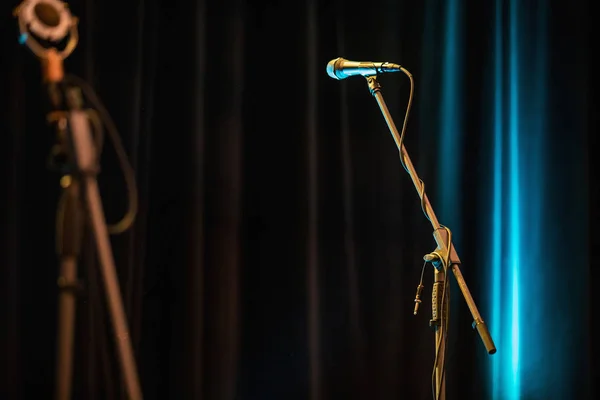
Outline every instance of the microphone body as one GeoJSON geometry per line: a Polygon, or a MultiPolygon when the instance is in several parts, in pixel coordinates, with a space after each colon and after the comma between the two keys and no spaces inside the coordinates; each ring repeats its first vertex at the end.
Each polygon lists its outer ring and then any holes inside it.
{"type": "Polygon", "coordinates": [[[395,72],[401,71],[401,65],[387,62],[350,61],[342,58],[337,58],[328,62],[326,70],[328,75],[332,78],[338,80],[344,79],[353,76],[371,76],[384,73],[395,72]]]}

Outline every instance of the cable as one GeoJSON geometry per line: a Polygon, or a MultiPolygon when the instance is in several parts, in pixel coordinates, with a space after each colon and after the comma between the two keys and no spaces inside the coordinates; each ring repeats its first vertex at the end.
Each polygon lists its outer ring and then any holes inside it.
{"type": "MultiPolygon", "coordinates": [[[[442,337],[444,340],[444,344],[442,370],[440,384],[444,381],[446,356],[449,319],[449,312],[450,292],[448,282],[448,267],[450,259],[450,250],[452,234],[449,228],[441,225],[439,227],[446,230],[448,236],[446,245],[447,253],[444,259],[440,260],[444,270],[444,274],[443,294],[441,306],[442,314],[442,321],[440,329],[443,329],[443,334],[436,346],[436,352],[432,377],[432,388],[434,400],[439,397],[439,387],[436,391],[435,378],[435,371],[438,365],[440,357],[438,350],[440,346],[442,337]]],[[[407,105],[401,133],[397,145],[400,152],[400,161],[403,167],[410,176],[410,172],[406,165],[402,149],[405,136],[408,119],[412,104],[414,93],[414,80],[411,73],[406,69],[401,66],[401,71],[409,78],[410,84],[409,100],[407,105]]],[[[425,197],[425,182],[420,178],[418,178],[420,184],[419,193],[421,208],[423,213],[428,221],[432,222],[426,210],[425,197]]],[[[422,285],[423,275],[425,266],[423,267],[421,275],[421,281],[420,285],[422,285]]]]}
{"type": "Polygon", "coordinates": [[[420,288],[423,284],[424,274],[426,268],[427,262],[428,261],[424,261],[424,264],[423,264],[421,273],[420,278],[419,286],[420,288]]]}
{"type": "Polygon", "coordinates": [[[449,318],[450,308],[450,292],[448,268],[450,261],[450,248],[452,241],[452,233],[450,229],[442,225],[439,226],[447,231],[447,237],[446,246],[447,252],[443,260],[441,260],[444,273],[443,295],[441,304],[442,316],[442,323],[440,329],[442,329],[443,333],[437,343],[434,364],[432,372],[432,390],[434,400],[438,400],[439,398],[441,386],[445,378],[446,352],[447,351],[449,318]],[[440,359],[439,346],[440,348],[442,337],[444,340],[444,349],[442,353],[442,369],[440,379],[440,386],[437,386],[435,380],[435,375],[440,359]]]}
{"type": "MultiPolygon", "coordinates": [[[[123,233],[132,226],[137,214],[138,208],[138,195],[135,177],[135,173],[129,161],[119,133],[113,120],[94,90],[86,81],[72,74],[65,75],[65,81],[80,87],[84,95],[93,105],[97,112],[97,117],[101,120],[105,127],[112,142],[117,155],[127,188],[128,196],[128,210],[119,222],[108,226],[109,233],[114,234],[123,233]]],[[[96,116],[91,113],[93,124],[96,116]]]]}
{"type": "MultiPolygon", "coordinates": [[[[452,233],[450,229],[444,226],[440,226],[446,230],[448,237],[446,245],[448,251],[446,255],[445,281],[444,286],[444,292],[445,294],[442,301],[442,307],[445,311],[444,330],[444,348],[442,368],[441,375],[441,382],[444,382],[445,378],[446,366],[446,354],[448,346],[449,327],[450,321],[450,291],[449,278],[448,267],[452,268],[451,267],[450,258],[452,242],[452,233]]],[[[438,398],[439,396],[439,390],[438,392],[438,398]]]]}
{"type": "MultiPolygon", "coordinates": [[[[415,89],[414,80],[412,74],[405,68],[401,67],[402,72],[409,78],[410,84],[410,89],[408,102],[403,123],[401,134],[399,139],[398,146],[400,153],[400,160],[401,164],[407,173],[411,174],[406,165],[402,148],[405,136],[409,115],[412,105],[413,98],[415,89]]],[[[419,177],[420,188],[419,193],[421,209],[427,220],[430,221],[429,217],[426,210],[425,197],[425,185],[424,181],[419,177]]]]}
{"type": "Polygon", "coordinates": [[[420,298],[421,296],[422,291],[424,287],[423,282],[425,269],[428,263],[425,259],[424,261],[421,272],[419,284],[418,284],[414,302],[415,302],[414,311],[413,310],[414,315],[417,315],[419,307],[422,302],[420,298]]]}

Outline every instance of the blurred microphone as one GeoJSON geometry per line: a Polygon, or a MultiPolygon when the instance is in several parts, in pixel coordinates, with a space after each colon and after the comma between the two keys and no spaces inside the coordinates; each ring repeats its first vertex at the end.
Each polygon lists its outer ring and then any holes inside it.
{"type": "Polygon", "coordinates": [[[31,49],[36,53],[40,50],[41,43],[32,43],[27,40],[32,34],[37,38],[55,44],[61,42],[64,38],[68,36],[74,25],[76,25],[76,18],[72,17],[67,4],[59,0],[25,0],[19,5],[18,5],[14,12],[18,19],[21,36],[19,39],[21,44],[34,45],[35,49],[31,49]]]}
{"type": "Polygon", "coordinates": [[[351,61],[341,58],[337,58],[330,61],[327,65],[327,74],[332,78],[338,80],[353,76],[370,76],[385,73],[402,71],[400,65],[387,62],[370,62],[360,61],[362,62],[351,61]]]}

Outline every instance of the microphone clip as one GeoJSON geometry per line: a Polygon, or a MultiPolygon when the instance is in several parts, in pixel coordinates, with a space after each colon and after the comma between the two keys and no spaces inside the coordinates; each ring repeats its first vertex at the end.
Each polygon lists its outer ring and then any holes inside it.
{"type": "Polygon", "coordinates": [[[379,82],[378,83],[377,75],[368,75],[370,76],[365,76],[368,86],[370,92],[372,96],[376,96],[374,95],[381,90],[381,86],[379,82]]]}

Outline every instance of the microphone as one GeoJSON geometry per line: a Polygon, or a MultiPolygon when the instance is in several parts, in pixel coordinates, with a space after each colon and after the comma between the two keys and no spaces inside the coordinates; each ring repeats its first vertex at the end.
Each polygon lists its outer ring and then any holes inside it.
{"type": "Polygon", "coordinates": [[[28,47],[42,62],[44,80],[48,83],[55,85],[63,80],[63,62],[74,50],[78,42],[77,18],[72,16],[66,3],[59,0],[23,0],[21,4],[17,6],[13,13],[17,17],[20,34],[19,43],[28,47]],[[60,44],[62,49],[54,48],[60,44]]]}
{"type": "MultiPolygon", "coordinates": [[[[59,0],[24,0],[15,10],[14,12],[18,19],[21,36],[20,38],[21,44],[32,45],[26,42],[31,33],[38,38],[53,43],[59,43],[67,36],[77,22],[76,18],[72,17],[67,4],[59,0]]],[[[38,43],[37,47],[41,46],[38,43]]]]}
{"type": "Polygon", "coordinates": [[[338,80],[344,79],[348,77],[359,75],[365,77],[385,73],[401,71],[401,65],[387,62],[373,62],[363,61],[359,62],[355,61],[350,61],[343,58],[337,58],[330,61],[327,65],[326,70],[328,75],[332,78],[338,80]]]}

